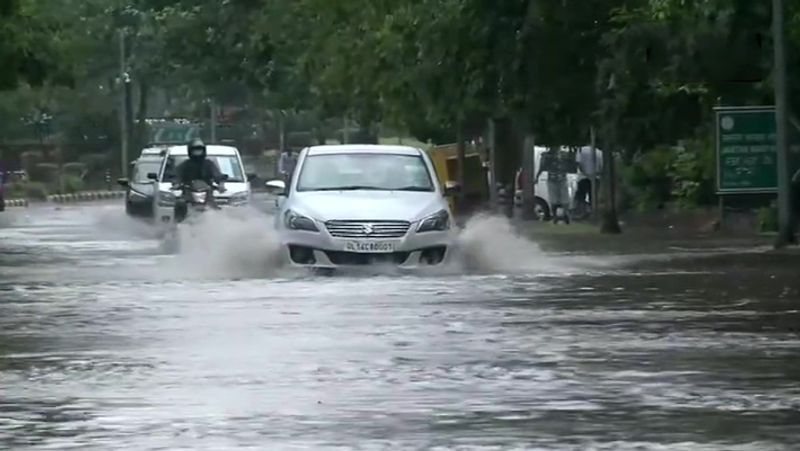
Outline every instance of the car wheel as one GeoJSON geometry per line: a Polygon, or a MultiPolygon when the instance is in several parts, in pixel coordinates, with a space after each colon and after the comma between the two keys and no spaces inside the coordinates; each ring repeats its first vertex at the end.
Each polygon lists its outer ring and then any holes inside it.
{"type": "Polygon", "coordinates": [[[550,209],[548,205],[544,200],[540,198],[536,198],[534,206],[534,213],[536,218],[541,221],[546,221],[551,218],[551,214],[550,209]]]}

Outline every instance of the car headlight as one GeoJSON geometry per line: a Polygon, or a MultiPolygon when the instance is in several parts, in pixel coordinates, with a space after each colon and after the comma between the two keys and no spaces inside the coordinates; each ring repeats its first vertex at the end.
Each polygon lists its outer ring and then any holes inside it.
{"type": "Polygon", "coordinates": [[[299,214],[290,210],[285,213],[284,220],[286,227],[292,230],[298,230],[314,232],[318,232],[319,230],[314,220],[305,216],[299,214]]]}
{"type": "Polygon", "coordinates": [[[246,192],[240,192],[242,193],[237,193],[230,196],[229,201],[232,204],[244,204],[249,202],[249,194],[246,192]]]}
{"type": "Polygon", "coordinates": [[[443,231],[450,229],[450,215],[446,210],[442,210],[420,221],[417,231],[418,233],[422,232],[443,231]]]}
{"type": "Polygon", "coordinates": [[[139,201],[148,199],[149,196],[134,190],[130,190],[129,193],[129,197],[131,200],[135,200],[139,201]]]}
{"type": "Polygon", "coordinates": [[[172,192],[164,191],[160,191],[159,194],[159,205],[168,207],[174,205],[176,200],[176,196],[172,192]]]}

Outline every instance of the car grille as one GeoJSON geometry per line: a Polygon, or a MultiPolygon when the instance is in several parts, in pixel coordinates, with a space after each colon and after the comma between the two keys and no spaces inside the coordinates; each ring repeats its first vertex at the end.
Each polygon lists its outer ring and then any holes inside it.
{"type": "Polygon", "coordinates": [[[406,235],[410,227],[410,223],[405,221],[329,221],[325,224],[328,231],[332,236],[340,238],[355,238],[370,239],[393,238],[400,238],[406,235]]]}
{"type": "Polygon", "coordinates": [[[399,252],[384,254],[354,253],[339,251],[325,251],[328,258],[334,265],[359,265],[390,264],[401,265],[409,258],[410,252],[399,252]]]}

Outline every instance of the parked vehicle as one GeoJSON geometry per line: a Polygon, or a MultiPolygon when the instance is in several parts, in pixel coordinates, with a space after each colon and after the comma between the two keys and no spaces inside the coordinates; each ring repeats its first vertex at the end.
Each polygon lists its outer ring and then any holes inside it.
{"type": "Polygon", "coordinates": [[[279,210],[275,224],[287,258],[294,265],[318,268],[334,268],[343,266],[385,263],[405,267],[440,264],[445,261],[453,242],[451,228],[452,216],[445,193],[436,177],[430,157],[420,149],[402,146],[338,145],[305,148],[300,154],[294,174],[288,186],[277,180],[267,182],[267,186],[280,191],[279,210]]]}
{"type": "MultiPolygon", "coordinates": [[[[541,220],[549,220],[554,213],[548,186],[548,174],[545,170],[534,187],[535,196],[533,205],[535,216],[541,220]]],[[[591,213],[591,206],[585,201],[576,201],[576,195],[578,188],[578,183],[584,176],[578,172],[576,163],[575,171],[567,174],[567,190],[570,201],[569,207],[570,215],[573,219],[581,219],[591,213]]],[[[542,154],[547,151],[546,147],[535,146],[534,150],[533,167],[530,171],[531,176],[527,176],[521,168],[518,172],[515,187],[515,205],[521,208],[523,195],[524,183],[531,183],[538,172],[542,154]]],[[[562,147],[560,152],[572,152],[568,147],[562,147]]]]}

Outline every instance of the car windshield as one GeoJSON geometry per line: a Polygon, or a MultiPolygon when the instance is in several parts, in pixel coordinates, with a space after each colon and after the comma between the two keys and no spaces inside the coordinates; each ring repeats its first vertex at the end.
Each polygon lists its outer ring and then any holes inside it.
{"type": "MultiPolygon", "coordinates": [[[[215,163],[222,173],[228,176],[227,182],[241,183],[245,181],[243,171],[238,159],[235,155],[228,155],[222,156],[216,155],[210,155],[206,157],[215,163]]],[[[189,156],[181,155],[179,156],[173,156],[169,157],[166,164],[162,175],[161,180],[166,181],[172,181],[176,175],[175,170],[179,165],[188,159],[189,156]]]]}
{"type": "Polygon", "coordinates": [[[134,167],[131,179],[133,183],[144,183],[153,182],[146,177],[150,173],[158,173],[161,163],[160,159],[155,159],[151,160],[139,160],[134,167]]]}
{"type": "Polygon", "coordinates": [[[419,156],[369,153],[357,154],[346,154],[311,155],[305,159],[299,177],[297,191],[379,190],[388,191],[412,191],[431,192],[435,190],[428,169],[423,159],[419,156]]]}

